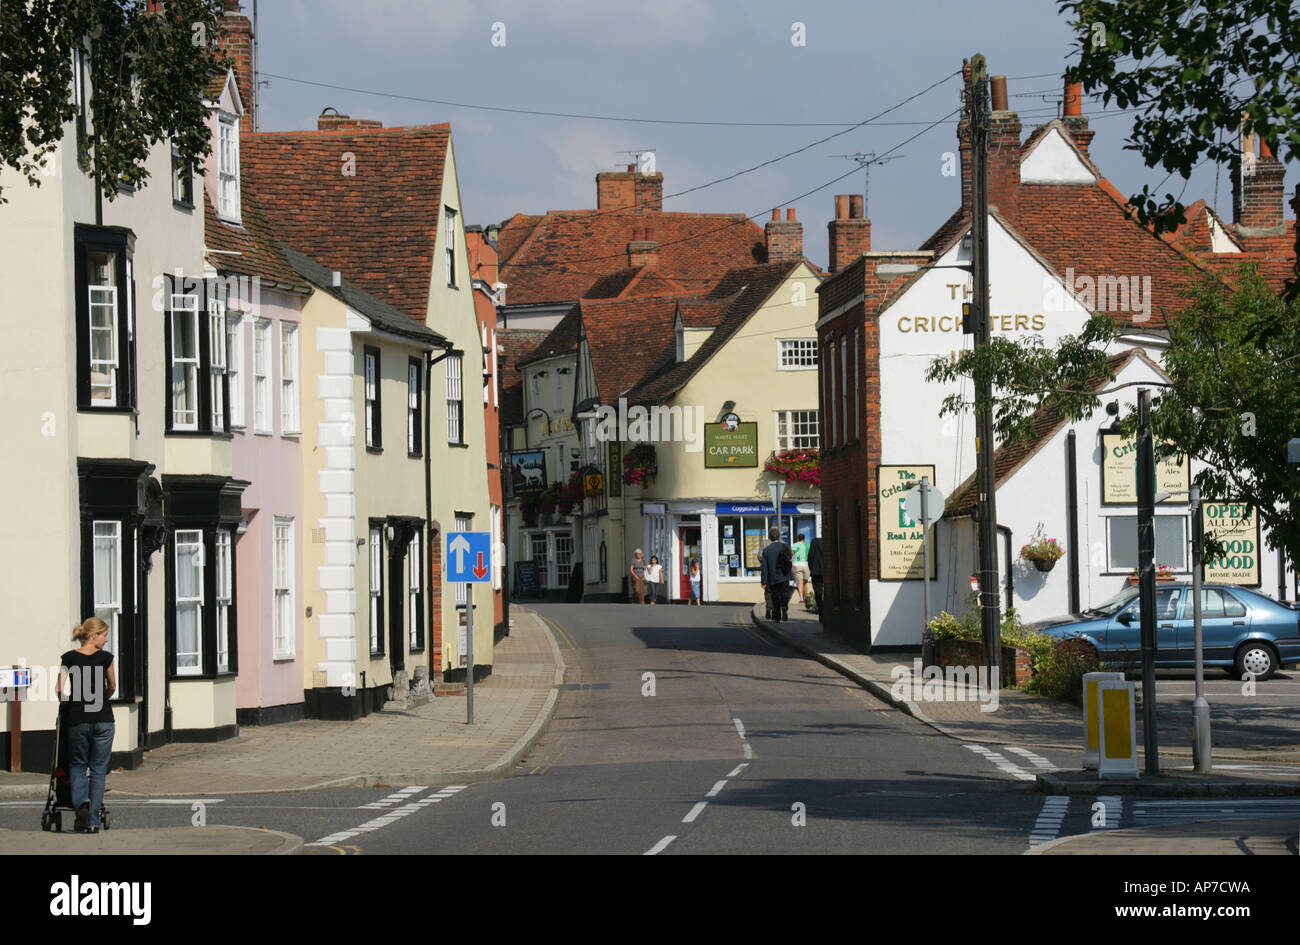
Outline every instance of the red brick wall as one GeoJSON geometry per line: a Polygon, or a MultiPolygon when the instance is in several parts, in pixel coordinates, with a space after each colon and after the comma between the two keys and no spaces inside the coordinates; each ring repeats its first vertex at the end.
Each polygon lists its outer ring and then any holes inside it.
{"type": "Polygon", "coordinates": [[[1020,177],[1021,122],[1015,112],[994,112],[990,120],[988,167],[988,203],[991,208],[996,208],[1003,217],[1009,220],[1015,220],[1020,177]]]}
{"type": "Polygon", "coordinates": [[[434,678],[441,679],[443,666],[442,653],[442,541],[439,523],[434,522],[428,539],[430,552],[428,556],[430,565],[429,585],[433,616],[430,631],[430,644],[432,648],[432,662],[434,678]]]}
{"type": "Polygon", "coordinates": [[[1255,160],[1254,173],[1244,177],[1236,166],[1232,175],[1233,197],[1233,223],[1252,228],[1270,228],[1282,226],[1284,222],[1283,208],[1285,168],[1274,156],[1260,157],[1255,160]]]}
{"type": "Polygon", "coordinates": [[[241,133],[251,133],[253,129],[254,93],[252,86],[252,26],[250,18],[245,14],[238,12],[238,4],[227,3],[220,22],[221,32],[218,37],[218,47],[221,55],[232,59],[238,89],[244,109],[244,115],[240,123],[241,133]]]}

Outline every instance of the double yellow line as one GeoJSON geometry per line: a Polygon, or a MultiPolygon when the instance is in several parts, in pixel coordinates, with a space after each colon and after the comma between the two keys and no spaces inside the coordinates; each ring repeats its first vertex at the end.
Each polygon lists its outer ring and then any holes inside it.
{"type": "Polygon", "coordinates": [[[533,613],[558,633],[562,641],[571,649],[577,649],[577,646],[573,642],[564,629],[540,613],[533,611],[533,613]]]}

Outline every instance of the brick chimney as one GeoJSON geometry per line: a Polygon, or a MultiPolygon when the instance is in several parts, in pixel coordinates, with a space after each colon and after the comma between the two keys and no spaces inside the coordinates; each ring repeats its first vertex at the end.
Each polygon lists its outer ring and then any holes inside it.
{"type": "Polygon", "coordinates": [[[641,174],[636,169],[636,164],[628,164],[626,171],[602,172],[597,174],[597,211],[633,210],[644,211],[662,211],[662,173],[641,174]]]}
{"type": "MultiPolygon", "coordinates": [[[[964,215],[969,215],[972,202],[972,147],[970,121],[963,117],[958,124],[957,133],[959,145],[961,184],[961,207],[964,215]]],[[[972,72],[969,60],[964,59],[962,65],[963,87],[963,101],[969,109],[972,92],[972,72]]]]}
{"type": "Polygon", "coordinates": [[[1082,112],[1082,102],[1083,94],[1081,82],[1071,82],[1067,81],[1065,85],[1064,100],[1064,114],[1063,121],[1076,145],[1087,155],[1090,142],[1096,133],[1089,129],[1088,122],[1082,112]]]}
{"type": "Polygon", "coordinates": [[[244,110],[240,126],[241,133],[251,133],[253,129],[253,117],[256,91],[253,86],[253,31],[250,16],[240,11],[240,0],[224,0],[224,8],[219,22],[220,30],[217,39],[218,52],[221,56],[231,59],[237,86],[244,110]]]}
{"type": "Polygon", "coordinates": [[[1279,235],[1285,232],[1283,209],[1285,168],[1273,154],[1267,143],[1261,139],[1259,156],[1255,157],[1255,136],[1242,133],[1239,156],[1234,163],[1232,176],[1233,194],[1233,220],[1240,235],[1279,235]]]}
{"type": "Polygon", "coordinates": [[[369,119],[354,119],[347,115],[339,113],[331,107],[327,107],[318,117],[318,131],[348,132],[366,129],[379,129],[383,127],[381,121],[369,119]]]}
{"type": "Polygon", "coordinates": [[[829,271],[833,273],[841,270],[856,260],[862,253],[870,251],[870,221],[864,217],[864,200],[862,194],[835,195],[835,218],[828,223],[829,241],[829,271]]]}
{"type": "Polygon", "coordinates": [[[988,165],[988,203],[991,208],[996,208],[1003,217],[1014,220],[1016,213],[1020,176],[1021,123],[1016,113],[1009,110],[1005,75],[991,77],[992,113],[990,117],[988,165]]]}
{"type": "Polygon", "coordinates": [[[767,253],[768,263],[794,261],[803,257],[802,236],[802,224],[795,220],[795,208],[787,208],[785,221],[781,220],[779,209],[772,209],[772,217],[765,227],[765,237],[767,253]]]}
{"type": "Polygon", "coordinates": [[[635,227],[633,231],[633,236],[627,247],[628,267],[657,266],[659,257],[659,244],[653,238],[654,232],[652,227],[635,227]]]}

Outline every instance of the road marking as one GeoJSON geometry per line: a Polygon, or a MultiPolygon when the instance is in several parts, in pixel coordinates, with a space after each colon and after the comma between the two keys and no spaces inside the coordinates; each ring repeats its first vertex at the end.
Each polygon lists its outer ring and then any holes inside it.
{"type": "Polygon", "coordinates": [[[1060,832],[1063,821],[1068,811],[1069,796],[1050,796],[1044,799],[1043,807],[1032,829],[1029,840],[1030,847],[1056,839],[1060,832]]]}
{"type": "Polygon", "coordinates": [[[743,746],[743,756],[747,759],[752,760],[753,756],[752,748],[747,741],[743,746]]]}
{"type": "Polygon", "coordinates": [[[727,784],[727,780],[721,780],[716,782],[712,789],[706,793],[706,797],[716,797],[727,784]]]}
{"type": "Polygon", "coordinates": [[[1273,817],[1292,819],[1300,815],[1300,801],[1294,798],[1226,799],[1220,800],[1182,799],[1157,801],[1135,800],[1132,805],[1134,826],[1148,826],[1156,824],[1210,820],[1236,820],[1273,817]]]}
{"type": "Polygon", "coordinates": [[[730,778],[738,776],[748,765],[748,763],[741,763],[726,776],[730,778]]]}
{"type": "MultiPolygon", "coordinates": [[[[123,797],[116,798],[106,798],[106,802],[112,800],[111,808],[128,807],[140,807],[157,805],[191,806],[196,803],[211,805],[219,804],[224,802],[225,798],[153,798],[127,799],[123,797]]],[[[0,807],[44,807],[44,802],[36,799],[22,800],[0,801],[0,807]]],[[[341,809],[339,808],[324,808],[328,809],[341,809]]]]}
{"type": "Polygon", "coordinates": [[[1038,768],[1051,771],[1057,770],[1057,766],[1053,764],[1046,758],[1020,747],[1008,746],[1007,750],[1026,758],[1038,768]]]}
{"type": "Polygon", "coordinates": [[[738,718],[733,718],[732,720],[741,739],[746,739],[745,730],[742,721],[738,718]]]}
{"type": "Polygon", "coordinates": [[[659,841],[643,855],[656,855],[663,851],[667,846],[676,839],[676,835],[667,835],[659,841]]]}
{"type": "Polygon", "coordinates": [[[682,823],[693,823],[698,816],[708,805],[706,801],[697,802],[697,803],[683,819],[682,823]]]}
{"type": "Polygon", "coordinates": [[[562,628],[553,621],[541,614],[534,611],[535,614],[559,634],[565,644],[571,649],[577,649],[576,645],[562,628]]]}
{"type": "Polygon", "coordinates": [[[1000,770],[1019,780],[1036,780],[1036,775],[1028,773],[1002,755],[994,752],[982,745],[966,743],[964,747],[983,756],[1000,770]]]}
{"type": "Polygon", "coordinates": [[[413,795],[423,791],[428,790],[428,786],[411,786],[400,790],[376,801],[361,805],[354,809],[384,809],[407,800],[413,795]]]}
{"type": "MultiPolygon", "coordinates": [[[[348,830],[338,831],[305,846],[333,846],[360,834],[380,829],[429,806],[451,797],[465,789],[468,785],[450,785],[430,795],[390,809],[382,815],[348,830]]],[[[415,794],[407,794],[406,797],[413,798],[415,794]]]]}

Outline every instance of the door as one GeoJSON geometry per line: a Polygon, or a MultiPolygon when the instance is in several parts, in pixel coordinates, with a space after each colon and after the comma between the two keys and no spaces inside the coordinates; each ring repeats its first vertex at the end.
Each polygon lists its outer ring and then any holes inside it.
{"type": "MultiPolygon", "coordinates": [[[[1228,589],[1217,587],[1202,587],[1201,592],[1203,650],[1204,660],[1232,660],[1238,642],[1245,637],[1250,627],[1249,611],[1228,589]]],[[[1194,617],[1190,595],[1178,624],[1179,661],[1194,664],[1195,640],[1194,617]]]]}
{"type": "Polygon", "coordinates": [[[689,571],[691,560],[700,560],[703,571],[703,564],[701,555],[701,531],[699,525],[679,526],[679,599],[690,601],[689,571]]]}
{"type": "MultiPolygon", "coordinates": [[[[1140,596],[1112,618],[1107,629],[1105,651],[1100,654],[1103,663],[1110,660],[1136,665],[1142,661],[1140,596]]],[[[1156,663],[1176,661],[1178,657],[1178,616],[1185,588],[1175,587],[1157,587],[1155,612],[1157,641],[1156,663]]]]}

